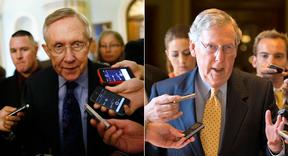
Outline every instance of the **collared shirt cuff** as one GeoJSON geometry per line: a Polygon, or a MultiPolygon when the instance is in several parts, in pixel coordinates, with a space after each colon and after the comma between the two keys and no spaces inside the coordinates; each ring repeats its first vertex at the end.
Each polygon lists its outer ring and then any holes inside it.
{"type": "Polygon", "coordinates": [[[285,144],[283,141],[282,148],[282,149],[280,153],[275,155],[272,153],[269,147],[268,148],[269,151],[272,156],[285,156],[285,144]]]}

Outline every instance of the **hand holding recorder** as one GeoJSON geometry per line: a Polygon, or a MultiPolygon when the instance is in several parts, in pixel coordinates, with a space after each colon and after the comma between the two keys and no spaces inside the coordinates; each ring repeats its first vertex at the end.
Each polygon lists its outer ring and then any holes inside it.
{"type": "Polygon", "coordinates": [[[287,69],[284,68],[286,67],[282,67],[272,64],[271,64],[266,68],[264,68],[262,72],[261,72],[264,78],[268,78],[273,81],[276,80],[281,79],[283,82],[283,79],[286,75],[287,77],[287,69]]]}
{"type": "Polygon", "coordinates": [[[194,141],[195,139],[192,135],[186,138],[184,133],[182,131],[178,130],[169,124],[168,123],[158,122],[149,122],[145,128],[146,133],[145,137],[145,141],[146,141],[156,146],[164,148],[173,148],[177,149],[181,148],[194,141]]]}
{"type": "Polygon", "coordinates": [[[195,93],[192,94],[184,96],[173,95],[173,96],[165,94],[154,98],[146,105],[145,106],[145,120],[153,122],[166,122],[170,120],[176,119],[182,115],[183,114],[179,109],[179,102],[182,102],[180,101],[191,99],[195,97],[195,93]]]}
{"type": "Polygon", "coordinates": [[[15,107],[7,106],[3,107],[0,111],[0,131],[9,132],[13,131],[12,130],[22,118],[24,115],[23,111],[29,107],[29,104],[28,107],[26,105],[18,109],[14,108],[15,107]]]}
{"type": "Polygon", "coordinates": [[[130,154],[134,154],[138,153],[143,152],[144,148],[144,127],[141,125],[135,122],[130,120],[110,119],[106,120],[112,125],[109,129],[105,129],[105,125],[102,121],[100,123],[93,119],[91,119],[90,122],[97,130],[100,136],[103,137],[103,142],[105,143],[113,146],[120,150],[120,151],[125,152],[130,154]]]}

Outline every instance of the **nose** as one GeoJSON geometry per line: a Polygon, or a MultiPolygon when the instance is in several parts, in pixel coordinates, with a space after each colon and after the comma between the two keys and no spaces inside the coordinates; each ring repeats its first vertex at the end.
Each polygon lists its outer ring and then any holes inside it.
{"type": "Polygon", "coordinates": [[[179,55],[179,59],[178,59],[180,64],[184,64],[185,62],[185,56],[182,54],[179,55]]]}
{"type": "Polygon", "coordinates": [[[21,51],[19,49],[16,53],[16,57],[17,59],[21,59],[22,57],[23,56],[21,51]]]}
{"type": "Polygon", "coordinates": [[[218,48],[215,53],[215,61],[221,62],[222,60],[223,62],[224,56],[224,52],[222,47],[218,47],[218,48]]]}
{"type": "Polygon", "coordinates": [[[64,61],[70,63],[68,62],[73,62],[75,59],[75,55],[72,51],[70,47],[66,47],[64,55],[66,55],[64,57],[64,61]]]}
{"type": "Polygon", "coordinates": [[[277,63],[276,62],[276,61],[273,56],[269,56],[268,61],[268,65],[273,64],[277,63]]]}

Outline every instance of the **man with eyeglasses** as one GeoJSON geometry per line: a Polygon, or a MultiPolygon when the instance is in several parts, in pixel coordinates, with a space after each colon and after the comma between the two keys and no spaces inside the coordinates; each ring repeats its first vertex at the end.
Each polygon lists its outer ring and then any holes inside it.
{"type": "MultiPolygon", "coordinates": [[[[47,154],[66,156],[77,155],[77,156],[108,155],[115,150],[112,146],[106,145],[95,129],[89,123],[90,118],[84,110],[85,103],[92,104],[89,97],[96,85],[98,85],[99,79],[97,75],[97,69],[102,66],[93,63],[88,60],[89,47],[91,42],[91,32],[89,24],[86,18],[82,15],[69,8],[63,8],[57,10],[46,17],[43,28],[45,42],[42,46],[52,62],[52,67],[48,68],[37,74],[27,81],[25,93],[25,102],[31,105],[31,109],[27,113],[27,117],[25,125],[27,129],[27,148],[28,155],[47,154]]],[[[104,118],[109,118],[107,113],[97,112],[104,118]]]]}
{"type": "MultiPolygon", "coordinates": [[[[284,118],[278,117],[275,124],[272,123],[271,115],[278,111],[273,96],[273,88],[271,82],[259,78],[252,74],[245,73],[237,70],[233,70],[233,66],[237,53],[237,47],[240,43],[241,31],[232,17],[225,12],[217,9],[207,9],[198,14],[191,27],[189,34],[191,55],[196,58],[198,67],[192,71],[178,77],[161,81],[153,85],[151,93],[151,99],[165,94],[172,96],[177,95],[183,96],[196,92],[195,99],[186,100],[179,103],[179,108],[180,116],[176,119],[171,116],[169,124],[181,131],[185,131],[197,122],[203,122],[204,128],[200,132],[194,135],[195,141],[182,148],[182,145],[175,146],[176,149],[166,149],[154,147],[145,152],[148,155],[167,155],[171,156],[182,155],[200,155],[213,156],[217,155],[226,156],[253,156],[265,153],[267,155],[285,155],[283,146],[284,144],[281,138],[278,134],[278,130],[283,128],[285,122],[284,118]]],[[[169,114],[167,101],[170,97],[166,95],[167,97],[165,105],[167,106],[163,112],[169,114]]],[[[174,101],[169,104],[175,105],[174,101]]],[[[158,104],[162,103],[158,100],[158,104]]],[[[165,119],[168,120],[167,115],[165,119]]]]}

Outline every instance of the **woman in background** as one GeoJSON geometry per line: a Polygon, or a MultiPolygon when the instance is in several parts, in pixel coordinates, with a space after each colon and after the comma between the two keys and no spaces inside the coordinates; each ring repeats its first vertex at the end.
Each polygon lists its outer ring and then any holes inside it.
{"type": "Polygon", "coordinates": [[[166,32],[165,39],[165,51],[167,58],[167,68],[169,75],[170,78],[173,77],[180,75],[192,70],[196,65],[196,60],[195,58],[191,56],[189,48],[189,36],[188,38],[189,27],[184,25],[177,25],[173,27],[172,27],[166,32]]]}
{"type": "Polygon", "coordinates": [[[112,65],[122,60],[123,60],[124,42],[121,36],[118,32],[110,30],[102,32],[99,38],[98,43],[99,48],[98,49],[98,54],[97,61],[101,62],[102,63],[107,63],[110,65],[112,65]]]}

